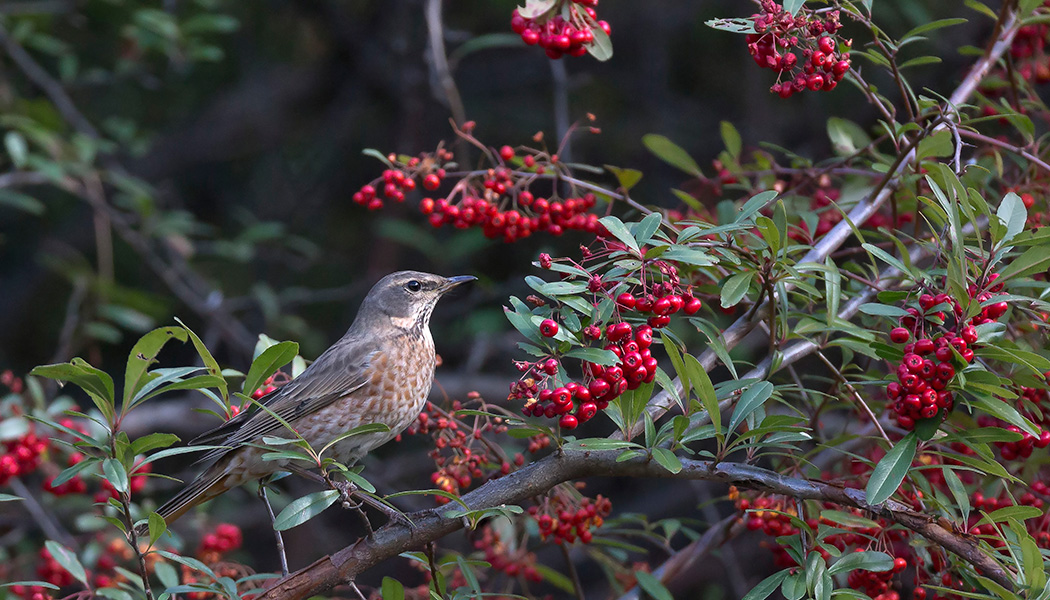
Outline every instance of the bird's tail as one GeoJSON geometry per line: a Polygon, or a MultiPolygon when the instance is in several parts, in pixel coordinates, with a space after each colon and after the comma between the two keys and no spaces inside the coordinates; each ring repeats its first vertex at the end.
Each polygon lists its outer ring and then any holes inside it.
{"type": "MultiPolygon", "coordinates": [[[[223,483],[229,474],[219,469],[214,469],[191,482],[155,511],[164,519],[166,526],[168,526],[192,508],[225,492],[228,487],[223,483]]],[[[140,539],[148,535],[148,524],[144,523],[136,527],[136,534],[140,539]]]]}

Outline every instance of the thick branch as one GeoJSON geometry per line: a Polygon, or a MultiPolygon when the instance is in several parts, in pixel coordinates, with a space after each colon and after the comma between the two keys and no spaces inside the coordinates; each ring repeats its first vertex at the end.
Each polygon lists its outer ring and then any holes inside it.
{"type": "MultiPolygon", "coordinates": [[[[737,463],[719,463],[683,459],[681,472],[673,474],[644,457],[617,463],[618,451],[587,451],[574,450],[548,456],[518,471],[488,483],[462,497],[463,501],[472,511],[514,504],[543,493],[561,482],[593,476],[682,479],[716,481],[769,493],[781,494],[802,500],[818,500],[861,509],[902,525],[961,557],[983,574],[1008,589],[1013,589],[1012,576],[974,542],[943,527],[931,516],[912,511],[909,507],[892,500],[875,506],[866,503],[864,491],[843,488],[821,482],[789,477],[763,468],[737,463]]],[[[455,504],[408,515],[415,527],[390,524],[376,531],[373,540],[363,539],[280,580],[259,596],[260,600],[303,600],[347,581],[385,560],[443,537],[465,526],[465,520],[455,504]]]]}

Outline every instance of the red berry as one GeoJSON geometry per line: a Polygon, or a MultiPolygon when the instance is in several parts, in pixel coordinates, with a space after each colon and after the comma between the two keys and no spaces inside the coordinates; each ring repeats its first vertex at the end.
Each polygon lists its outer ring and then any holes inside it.
{"type": "Polygon", "coordinates": [[[503,145],[500,149],[499,153],[501,158],[505,161],[510,161],[515,156],[515,152],[513,148],[508,145],[503,145]]]}
{"type": "Polygon", "coordinates": [[[702,307],[702,303],[700,299],[692,296],[688,296],[685,300],[685,303],[683,307],[684,312],[688,315],[692,315],[699,311],[702,307]]]}
{"type": "Polygon", "coordinates": [[[560,418],[559,423],[560,426],[565,429],[575,429],[578,425],[578,421],[577,417],[569,414],[565,414],[560,418]]]}
{"type": "Polygon", "coordinates": [[[540,333],[545,337],[554,337],[559,331],[559,325],[553,319],[544,319],[540,325],[540,333]]]}
{"type": "Polygon", "coordinates": [[[631,310],[635,308],[636,302],[635,298],[632,294],[624,292],[624,293],[619,294],[616,300],[616,304],[622,309],[627,310],[631,310]]]}
{"type": "Polygon", "coordinates": [[[893,343],[898,344],[906,343],[910,338],[910,332],[906,328],[902,327],[898,327],[891,330],[890,334],[890,338],[893,343]]]}

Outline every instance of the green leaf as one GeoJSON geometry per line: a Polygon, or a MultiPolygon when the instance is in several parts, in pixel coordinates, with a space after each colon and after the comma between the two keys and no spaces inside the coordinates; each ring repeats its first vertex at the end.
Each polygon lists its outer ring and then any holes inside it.
{"type": "Polygon", "coordinates": [[[108,421],[112,422],[115,413],[114,402],[114,388],[112,378],[104,372],[92,366],[80,358],[75,358],[68,363],[39,366],[33,369],[29,374],[73,383],[85,391],[99,410],[108,421]]]}
{"type": "Polygon", "coordinates": [[[339,492],[335,490],[324,490],[297,499],[284,508],[276,518],[273,525],[275,531],[283,531],[301,524],[315,517],[336,502],[339,498],[339,492]]]}
{"type": "Polygon", "coordinates": [[[876,303],[866,303],[861,305],[858,309],[862,313],[874,316],[884,316],[894,318],[902,317],[909,314],[905,309],[900,307],[876,303]]]}
{"type": "Polygon", "coordinates": [[[865,130],[855,123],[846,119],[835,117],[830,117],[827,123],[827,133],[836,154],[843,156],[851,155],[870,144],[872,140],[865,130]]]}
{"type": "Polygon", "coordinates": [[[952,468],[946,466],[941,469],[946,483],[962,514],[962,518],[963,522],[968,522],[971,508],[969,497],[961,481],[952,468]]]}
{"type": "Polygon", "coordinates": [[[997,398],[989,397],[982,394],[973,394],[973,400],[975,405],[982,410],[1025,431],[1034,436],[1038,437],[1040,433],[1039,429],[1021,415],[1015,408],[1004,401],[997,398]]]}
{"type": "Polygon", "coordinates": [[[617,364],[619,359],[612,351],[596,348],[574,348],[563,355],[570,358],[575,358],[603,366],[609,366],[617,364]]]}
{"type": "Polygon", "coordinates": [[[688,153],[666,137],[658,134],[648,134],[642,137],[643,143],[652,153],[665,162],[693,176],[702,177],[702,172],[695,161],[688,153]]]}
{"type": "Polygon", "coordinates": [[[228,388],[219,365],[201,339],[196,335],[194,331],[187,326],[180,320],[176,317],[175,321],[184,328],[208,371],[211,375],[221,378],[222,382],[218,387],[224,401],[228,396],[228,388]]]}
{"type": "Polygon", "coordinates": [[[127,493],[129,489],[128,475],[123,465],[117,460],[113,458],[108,458],[103,461],[102,467],[104,476],[114,488],[117,492],[127,493]]]}
{"type": "Polygon", "coordinates": [[[166,532],[167,528],[164,518],[155,512],[150,512],[148,518],[148,525],[149,545],[152,546],[166,532]]]}
{"type": "Polygon", "coordinates": [[[125,377],[124,398],[125,405],[129,405],[138,392],[149,381],[148,368],[156,361],[156,357],[165,344],[172,339],[177,339],[182,342],[186,342],[187,336],[186,331],[179,327],[163,327],[152,330],[141,337],[132,348],[127,361],[125,377]]]}
{"type": "Polygon", "coordinates": [[[773,257],[779,252],[781,245],[781,237],[778,229],[772,219],[761,215],[756,218],[755,223],[762,235],[762,239],[769,245],[773,257]]]}
{"type": "Polygon", "coordinates": [[[0,493],[0,502],[17,501],[21,501],[25,499],[21,497],[14,495],[4,493],[0,493]]]}
{"type": "Polygon", "coordinates": [[[829,520],[835,523],[855,528],[878,528],[879,524],[873,520],[850,513],[834,510],[823,510],[820,514],[821,517],[829,520]]]}
{"type": "Polygon", "coordinates": [[[794,17],[797,13],[805,3],[805,0],[784,0],[783,5],[783,9],[794,17]]]}
{"type": "Polygon", "coordinates": [[[381,586],[381,596],[383,600],[404,600],[405,595],[404,586],[399,581],[388,576],[384,576],[381,586]]]}
{"type": "Polygon", "coordinates": [[[743,597],[742,600],[764,600],[771,595],[790,573],[785,569],[774,574],[764,579],[743,597]]]}
{"type": "Polygon", "coordinates": [[[1028,215],[1027,210],[1019,196],[1013,192],[1009,192],[1003,198],[996,212],[996,216],[1006,229],[1000,240],[998,241],[997,246],[1004,246],[1010,242],[1015,236],[1024,230],[1028,215]]]}
{"type": "Polygon", "coordinates": [[[876,572],[883,572],[891,570],[894,565],[894,558],[883,552],[871,551],[864,551],[860,552],[850,552],[845,555],[828,568],[828,574],[833,575],[842,572],[847,572],[859,569],[876,572]]]}
{"type": "Polygon", "coordinates": [[[4,137],[4,144],[13,164],[16,168],[21,169],[25,166],[28,150],[28,145],[24,136],[20,133],[16,131],[8,131],[4,137]]]}
{"type": "Polygon", "coordinates": [[[918,439],[917,435],[913,432],[908,434],[897,443],[877,464],[870,478],[866,488],[866,496],[868,504],[880,504],[893,495],[900,485],[911,467],[916,451],[918,439]]]}
{"type": "Polygon", "coordinates": [[[0,207],[5,206],[31,214],[38,216],[44,214],[46,208],[44,203],[37,199],[24,193],[15,190],[0,188],[0,207]]]}
{"type": "Polygon", "coordinates": [[[628,169],[617,167],[610,165],[604,165],[605,169],[613,173],[616,177],[620,187],[627,191],[634,187],[643,177],[643,173],[635,169],[628,169]]]}
{"type": "Polygon", "coordinates": [[[772,394],[774,387],[769,381],[762,381],[748,387],[741,395],[737,401],[727,431],[732,432],[752,413],[761,407],[772,394]]]}
{"type": "Polygon", "coordinates": [[[943,61],[940,57],[928,55],[926,56],[921,56],[910,59],[902,63],[898,66],[898,70],[902,70],[913,67],[934,64],[939,64],[943,61]]]}
{"type": "Polygon", "coordinates": [[[768,190],[759,193],[749,199],[740,209],[734,220],[734,223],[741,223],[748,220],[753,215],[769,204],[777,197],[778,193],[774,190],[768,190]]]}
{"type": "Polygon", "coordinates": [[[1020,521],[1037,518],[1043,516],[1042,510],[1033,506],[1021,505],[1015,505],[998,509],[986,515],[979,523],[984,522],[1004,522],[1010,519],[1016,519],[1020,521]]]}
{"type": "Polygon", "coordinates": [[[917,149],[917,160],[930,157],[948,157],[954,154],[954,145],[950,130],[945,129],[934,133],[923,138],[920,142],[917,149]]]}
{"type": "Polygon", "coordinates": [[[650,573],[639,570],[635,572],[636,579],[639,585],[646,594],[656,600],[674,600],[674,598],[660,580],[650,573]]]}
{"type": "Polygon", "coordinates": [[[735,159],[739,158],[742,148],[742,141],[739,133],[730,121],[722,121],[720,125],[721,137],[728,153],[735,159]]]}
{"type": "Polygon", "coordinates": [[[631,225],[632,237],[641,245],[647,244],[651,241],[653,236],[659,228],[662,222],[662,215],[658,212],[654,212],[649,214],[639,222],[631,225]]]}
{"type": "Polygon", "coordinates": [[[45,546],[52,557],[60,566],[86,587],[90,588],[87,579],[86,571],[74,552],[53,540],[49,540],[45,542],[45,546]]]}
{"type": "Polygon", "coordinates": [[[734,33],[751,34],[756,33],[754,26],[754,20],[749,18],[720,18],[705,21],[705,25],[715,29],[734,33]]]}
{"type": "Polygon", "coordinates": [[[1003,270],[996,283],[1004,282],[1015,277],[1026,277],[1041,272],[1046,271],[1050,265],[1050,251],[1044,246],[1035,246],[1030,248],[1022,254],[1011,261],[1003,270]]]}
{"type": "Polygon", "coordinates": [[[901,36],[901,42],[909,38],[942,28],[956,25],[966,23],[968,19],[960,18],[946,18],[919,25],[901,36]]]}
{"type": "Polygon", "coordinates": [[[598,220],[615,238],[622,242],[636,254],[640,252],[638,244],[627,228],[619,218],[609,215],[598,220]]]}
{"type": "Polygon", "coordinates": [[[336,444],[348,438],[360,435],[378,433],[385,433],[390,431],[389,426],[384,423],[367,423],[353,428],[337,436],[325,445],[317,455],[323,455],[329,449],[336,444]]]}
{"type": "Polygon", "coordinates": [[[593,36],[593,41],[585,46],[588,53],[597,60],[601,62],[607,61],[613,57],[613,49],[611,40],[601,27],[591,27],[590,30],[593,36]]]}
{"type": "Polygon", "coordinates": [[[756,271],[743,271],[732,276],[726,280],[722,287],[721,294],[721,307],[726,308],[734,306],[741,301],[748,291],[756,271]]]}
{"type": "Polygon", "coordinates": [[[655,461],[668,471],[672,473],[679,473],[682,469],[681,461],[678,456],[668,449],[660,447],[652,448],[652,455],[655,461]]]}
{"type": "Polygon", "coordinates": [[[298,354],[298,344],[290,341],[283,341],[266,348],[253,362],[245,378],[243,393],[249,396],[253,393],[262,385],[263,381],[287,364],[298,354]]]}

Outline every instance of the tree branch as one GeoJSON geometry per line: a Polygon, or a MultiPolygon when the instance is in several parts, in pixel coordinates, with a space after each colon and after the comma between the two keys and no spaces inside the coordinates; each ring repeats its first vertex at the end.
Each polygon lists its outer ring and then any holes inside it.
{"type": "MultiPolygon", "coordinates": [[[[561,482],[593,476],[676,479],[717,481],[768,493],[780,494],[801,500],[816,500],[860,509],[903,526],[937,544],[968,562],[984,575],[1007,589],[1014,589],[1013,576],[973,541],[940,525],[935,517],[913,511],[910,507],[892,500],[876,505],[869,505],[862,490],[844,488],[821,482],[786,476],[763,468],[737,463],[682,459],[682,470],[673,474],[644,456],[617,463],[618,451],[571,450],[550,455],[515,472],[487,483],[461,498],[471,511],[514,504],[543,493],[561,482]]],[[[258,596],[258,600],[304,600],[351,579],[387,559],[445,536],[463,527],[466,520],[459,506],[451,504],[446,506],[409,514],[414,527],[398,524],[389,524],[376,531],[373,539],[363,539],[280,580],[258,596]]]]}

